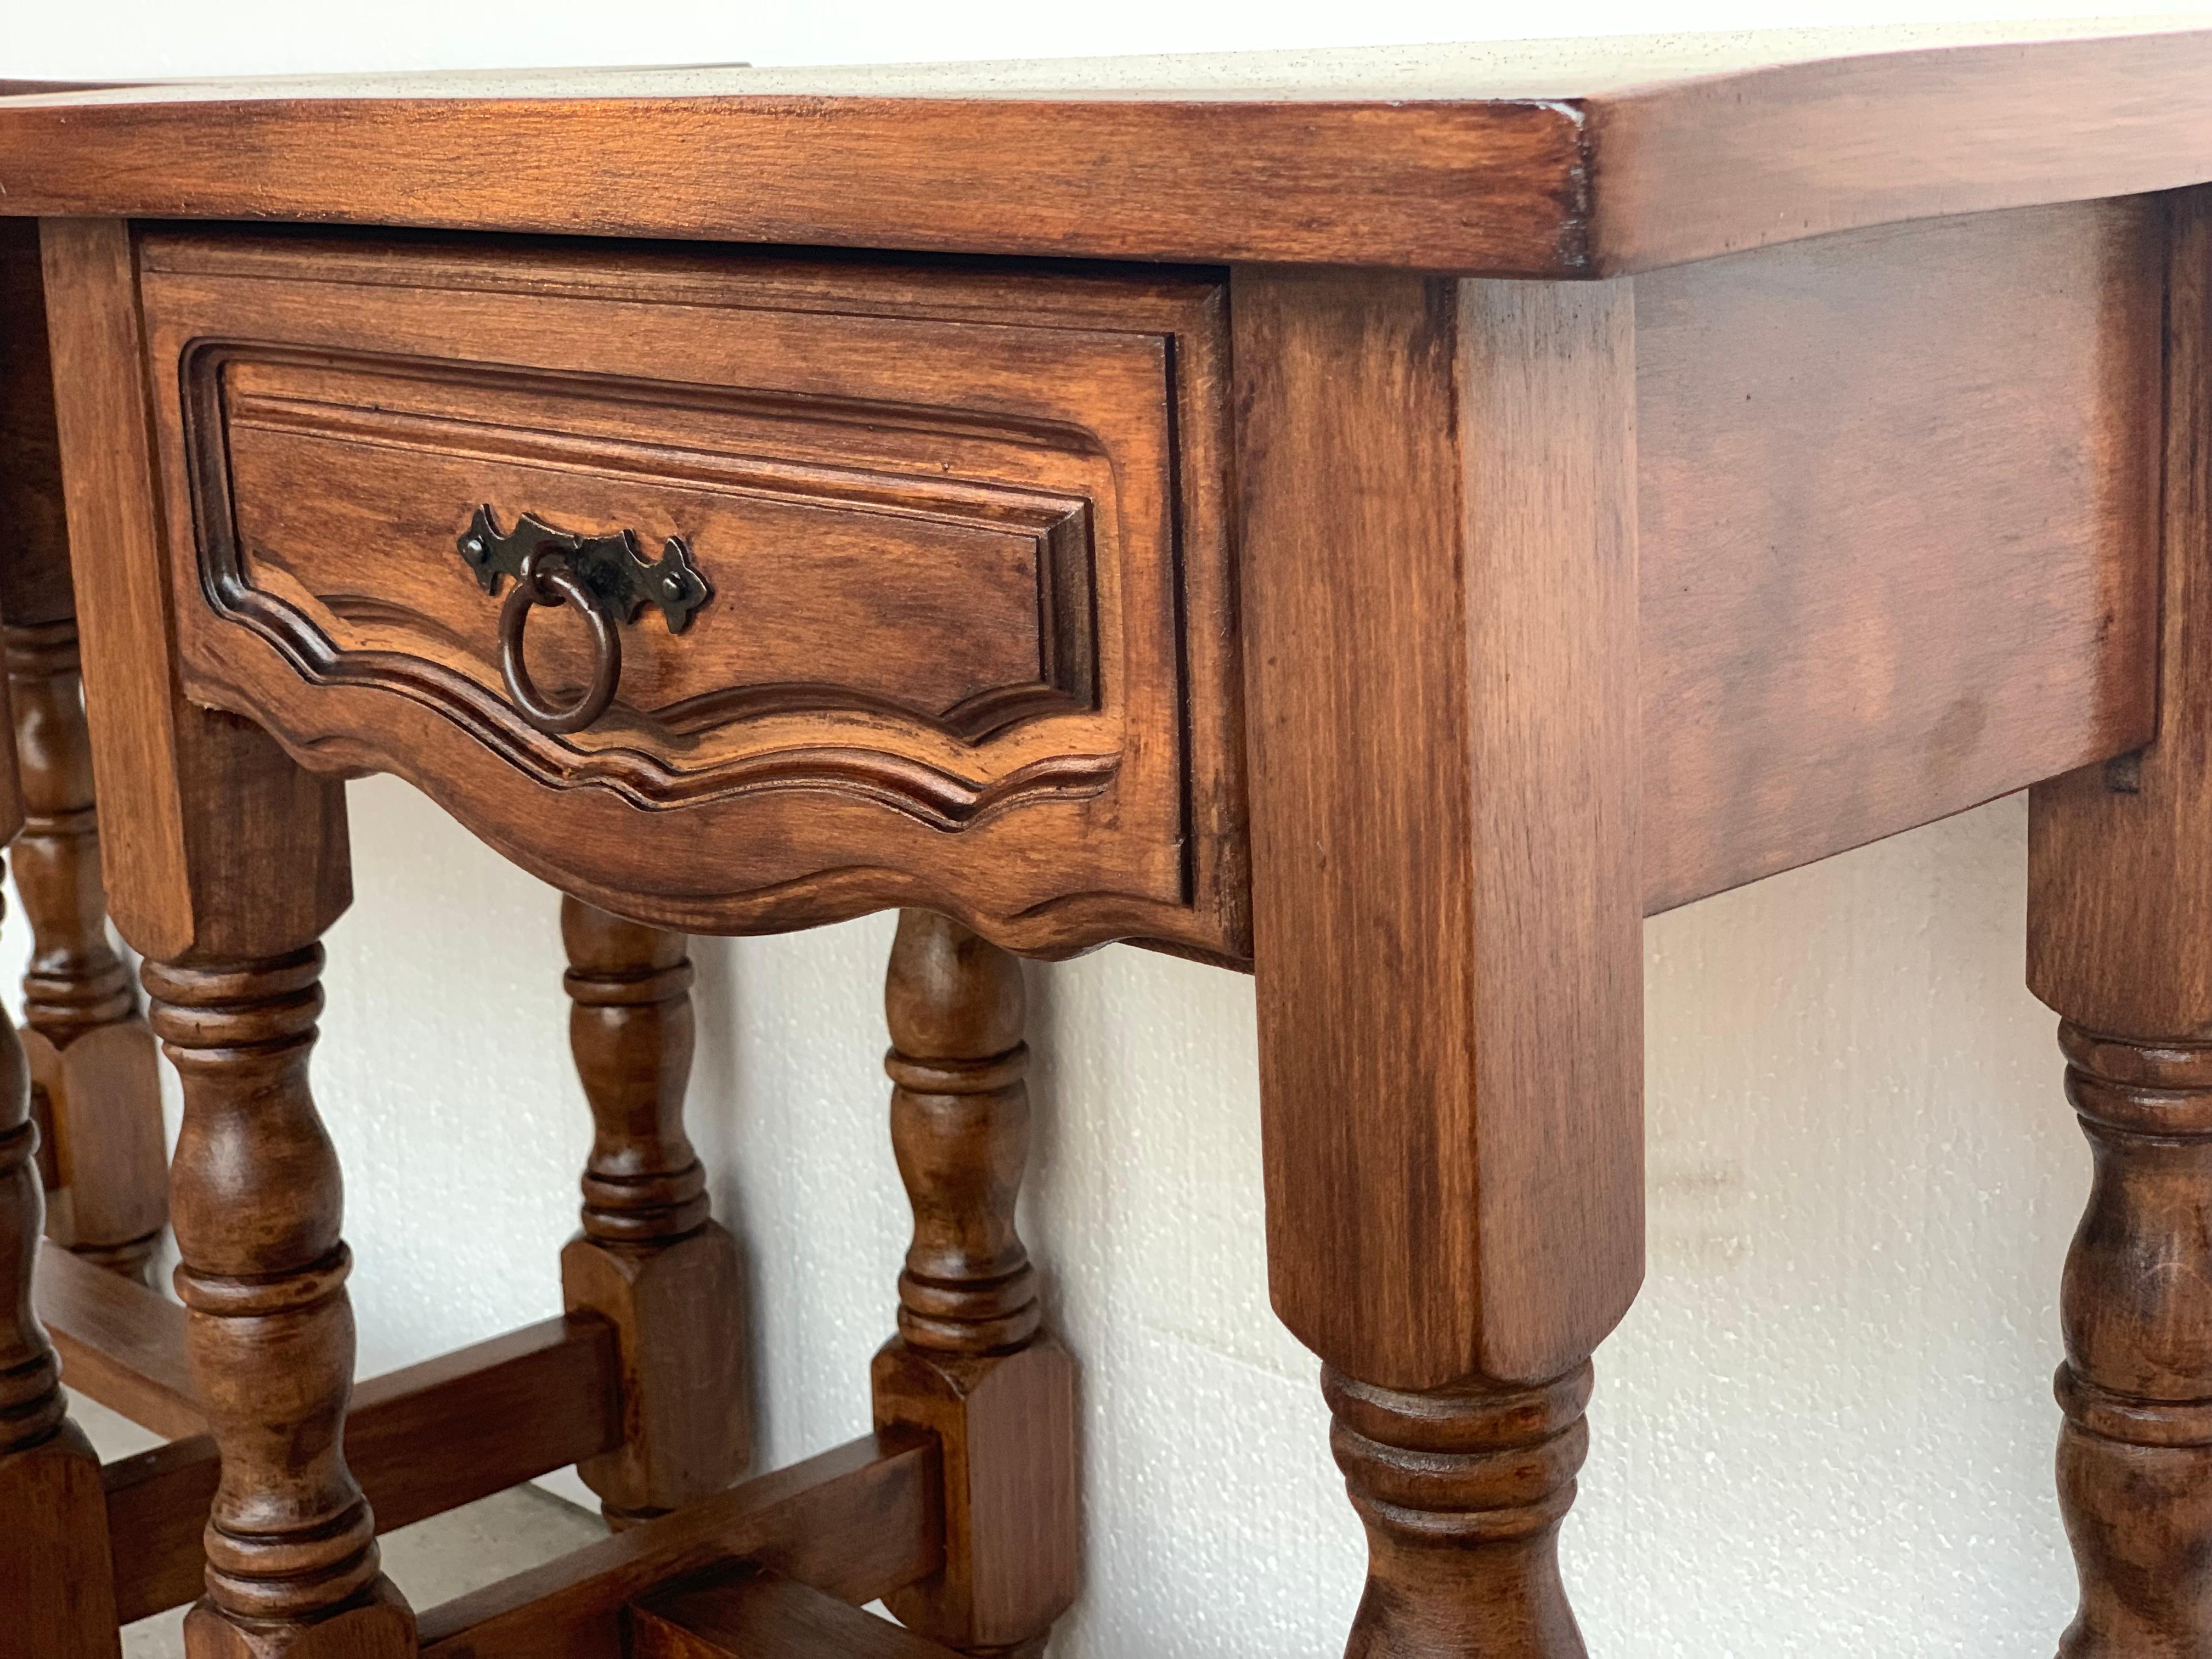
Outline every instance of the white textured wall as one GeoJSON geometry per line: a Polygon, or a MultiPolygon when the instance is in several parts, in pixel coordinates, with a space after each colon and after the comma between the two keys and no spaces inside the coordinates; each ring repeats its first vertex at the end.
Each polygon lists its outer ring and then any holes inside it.
{"type": "MultiPolygon", "coordinates": [[[[2087,1157],[2059,1097],[2051,1020],[2021,989],[2024,812],[2014,799],[1694,908],[1648,927],[1652,1264],[1645,1297],[1600,1358],[1595,1449],[1566,1539],[1571,1578],[1594,1651],[1605,1656],[1913,1656],[2045,1659],[2069,1607],[2069,1576],[2049,1492],[2057,1269],[2086,1187],[2087,1157]]],[[[1270,1659],[1335,1653],[1358,1583],[1362,1545],[1328,1460],[1313,1363],[1273,1324],[1264,1299],[1251,986],[1237,977],[1121,949],[1032,974],[1040,1150],[1026,1218],[1057,1325],[1083,1359],[1089,1586],[1058,1647],[1062,1659],[1270,1659]]],[[[551,1313],[586,1120],[565,1054],[555,902],[395,782],[353,788],[358,902],[334,933],[319,1090],[346,1159],[365,1369],[398,1364],[551,1313]]],[[[716,1200],[750,1249],[765,1457],[782,1462],[865,1428],[866,1358],[888,1330],[905,1221],[885,1135],[878,987],[890,929],[882,917],[796,939],[699,945],[702,1043],[692,1119],[716,1174],[716,1200]]],[[[468,7],[392,0],[374,8],[129,3],[9,17],[0,76],[744,58],[774,62],[1442,39],[1528,31],[1517,9],[1407,3],[1332,8],[1139,1],[1111,8],[597,4],[572,0],[468,7]]],[[[1566,8],[1535,24],[1553,32],[1926,17],[1912,6],[1784,7],[1746,3],[1566,8]]],[[[1944,7],[1954,17],[2033,12],[2016,3],[1944,7]]]]}

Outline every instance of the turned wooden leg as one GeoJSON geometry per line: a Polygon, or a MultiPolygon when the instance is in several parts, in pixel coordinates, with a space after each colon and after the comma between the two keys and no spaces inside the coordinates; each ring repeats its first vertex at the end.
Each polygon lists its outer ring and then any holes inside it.
{"type": "Polygon", "coordinates": [[[343,1460],[343,1425],[355,1355],[337,1167],[307,1086],[307,1060],[319,1003],[320,937],[351,900],[343,784],[305,772],[252,723],[192,703],[172,678],[173,588],[160,574],[164,532],[158,522],[131,228],[110,220],[47,221],[42,240],[55,303],[49,318],[70,545],[76,561],[94,763],[106,826],[109,900],[118,927],[145,958],[153,1024],[183,1082],[184,1115],[171,1191],[192,1379],[222,1459],[206,1534],[206,1595],[186,1617],[191,1659],[415,1659],[413,1616],[379,1571],[370,1512],[343,1460]]]}
{"type": "Polygon", "coordinates": [[[128,1277],[143,1278],[167,1219],[167,1174],[154,1041],[138,1011],[128,971],[108,940],[88,730],[81,696],[76,624],[68,619],[4,629],[5,651],[26,821],[15,849],[15,872],[34,944],[23,988],[27,1046],[49,1200],[47,1233],[56,1243],[128,1277]]]}
{"type": "Polygon", "coordinates": [[[321,1004],[319,945],[270,959],[146,964],[154,1026],[182,1080],[185,1114],[174,1164],[173,1197],[193,1381],[222,1455],[222,1478],[206,1532],[207,1597],[188,1615],[186,1644],[194,1659],[412,1654],[412,1614],[380,1572],[371,1510],[342,1456],[343,1421],[355,1364],[355,1330],[344,1286],[351,1260],[340,1236],[340,1174],[310,1093],[307,1069],[321,1004]]]}
{"type": "Polygon", "coordinates": [[[1368,1578],[1346,1652],[1354,1659],[1580,1659],[1584,1650],[1559,1575],[1556,1541],[1584,1454],[1591,1352],[1629,1307],[1643,1272],[1641,969],[1632,299],[1624,283],[1548,285],[1244,268],[1232,276],[1244,500],[1246,662],[1252,685],[1253,885],[1271,1289],[1280,1317],[1325,1363],[1335,1452],[1370,1542],[1368,1578]]]}
{"type": "Polygon", "coordinates": [[[938,1436],[944,1452],[946,1563],[938,1577],[885,1598],[892,1612],[911,1628],[966,1653],[1026,1658],[1042,1651],[1052,1622],[1073,1600],[1077,1567],[1073,1358],[1040,1328],[1036,1279],[1014,1218],[1030,1141],[1022,976],[1018,961],[951,921],[912,909],[901,915],[886,982],[892,1140],[915,1216],[915,1235],[899,1283],[898,1335],[877,1355],[872,1373],[878,1425],[922,1427],[938,1436]]]}
{"type": "Polygon", "coordinates": [[[112,1659],[119,1651],[100,1462],[81,1431],[66,1416],[57,1357],[33,1310],[33,1275],[40,1233],[42,1206],[26,1057],[11,1024],[0,1015],[0,1651],[55,1659],[112,1659]]]}
{"type": "Polygon", "coordinates": [[[2200,190],[2176,198],[2168,276],[2166,449],[2159,733],[2139,756],[2039,786],[2030,799],[2029,987],[2061,1016],[2067,1092],[2090,1144],[2094,1171],[2088,1206],[2067,1259],[2060,1305],[2067,1360],[2059,1370],[2059,1498],[2080,1579],[2079,1613],[2058,1647],[2065,1659],[2212,1659],[2212,195],[2200,190]]]}
{"type": "Polygon", "coordinates": [[[1591,1368],[1587,1364],[1553,1382],[1534,1388],[1484,1386],[1416,1392],[1388,1390],[1325,1370],[1322,1386],[1334,1413],[1333,1449],[1370,1540],[1370,1575],[1347,1653],[1353,1659],[1427,1654],[1571,1655],[1583,1651],[1559,1571],[1557,1540],[1589,1443],[1583,1413],[1591,1390],[1591,1368]]]}
{"type": "Polygon", "coordinates": [[[617,1326],[622,1355],[625,1437],[623,1446],[579,1466],[611,1524],[622,1527],[723,1490],[746,1472],[751,1455],[743,1281],[734,1239],[710,1217],[703,1170],[682,1123],[694,1044],[685,938],[611,916],[571,897],[562,899],[573,1051],[594,1120],[593,1146],[583,1180],[582,1231],[562,1254],[563,1285],[569,1310],[599,1314],[617,1326]]]}
{"type": "Polygon", "coordinates": [[[2067,1354],[2056,1389],[2064,1415],[2058,1457],[2059,1497],[2082,1577],[2081,1613],[2060,1649],[2066,1655],[2200,1659],[2212,1653],[2212,1043],[2153,1043],[2101,1036],[2063,1025],[2068,1092],[2092,1147],[2095,1170],[2089,1204],[2068,1257],[2060,1304],[2067,1354]]]}

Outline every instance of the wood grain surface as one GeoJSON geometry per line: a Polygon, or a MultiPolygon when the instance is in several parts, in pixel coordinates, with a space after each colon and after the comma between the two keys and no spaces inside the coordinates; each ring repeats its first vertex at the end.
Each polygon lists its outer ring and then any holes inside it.
{"type": "Polygon", "coordinates": [[[186,1617],[188,1649],[240,1659],[400,1659],[414,1650],[413,1616],[380,1569],[371,1510],[344,1458],[344,1423],[357,1345],[344,1284],[353,1263],[341,1237],[342,1185],[337,1156],[312,1099],[307,1069],[320,1007],[321,947],[312,944],[278,957],[191,966],[149,962],[143,969],[152,1026],[179,1077],[184,1107],[172,1172],[178,1291],[188,1311],[186,1338],[192,1382],[220,1457],[221,1475],[204,1532],[206,1595],[186,1617]]]}
{"type": "Polygon", "coordinates": [[[592,1146],[582,1178],[581,1231],[562,1251],[564,1301],[571,1314],[595,1316],[609,1329],[616,1352],[620,1435],[578,1464],[578,1476],[599,1496],[610,1524],[629,1525],[728,1487],[751,1465],[753,1448],[744,1268],[737,1239],[711,1217],[706,1174],[683,1124],[693,1051],[692,969],[684,937],[623,921],[566,896],[561,903],[571,1050],[592,1117],[592,1146]]]}
{"type": "Polygon", "coordinates": [[[48,1237],[112,1271],[139,1278],[148,1272],[167,1215],[167,1161],[155,1042],[139,1009],[131,974],[109,941],[89,736],[82,702],[78,639],[74,617],[1,627],[25,825],[14,848],[13,871],[33,940],[23,981],[24,1038],[42,1130],[41,1163],[48,1182],[48,1237]]]}
{"type": "MultiPolygon", "coordinates": [[[[349,1406],[346,1451],[370,1501],[380,1533],[413,1523],[577,1462],[619,1442],[620,1430],[613,1330],[601,1321],[553,1319],[358,1384],[349,1406]]],[[[125,1623],[194,1601],[204,1588],[204,1534],[220,1469],[213,1440],[196,1435],[107,1465],[104,1474],[116,1601],[125,1623]]]]}
{"type": "Polygon", "coordinates": [[[1553,1542],[1582,1455],[1589,1354],[1626,1313],[1644,1271],[1641,888],[1638,862],[1637,534],[1633,300],[1628,286],[1437,282],[1384,273],[1318,274],[1240,271],[1235,287],[1252,731],[1254,885],[1270,1290],[1279,1316],[1326,1364],[1338,1458],[1370,1535],[1369,1577],[1347,1651],[1350,1659],[1583,1659],[1553,1542]]]}
{"type": "Polygon", "coordinates": [[[1079,1382],[1073,1356],[1041,1327],[1038,1284],[1015,1219],[1030,1140],[1024,975],[1018,961],[955,922],[922,911],[902,913],[885,981],[893,1148],[915,1220],[899,1285],[898,1335],[876,1354],[871,1377],[877,1428],[924,1432],[938,1442],[943,1481],[944,1560],[938,1572],[884,1598],[891,1613],[911,1629],[970,1654],[1030,1659],[1079,1591],[1079,1382]]]}
{"type": "Polygon", "coordinates": [[[957,1659],[955,1651],[803,1584],[770,1574],[755,1572],[732,1580],[660,1596],[632,1610],[633,1659],[957,1659]]]}
{"type": "Polygon", "coordinates": [[[871,1435],[795,1464],[424,1613],[419,1624],[423,1659],[599,1659],[620,1651],[625,1610],[631,1601],[732,1561],[748,1560],[844,1601],[863,1603],[933,1571],[941,1556],[941,1517],[936,1505],[937,1462],[934,1449],[908,1438],[888,1443],[871,1435]]]}
{"type": "Polygon", "coordinates": [[[0,523],[7,526],[11,551],[0,563],[0,620],[18,626],[52,622],[71,615],[66,528],[38,228],[33,222],[0,219],[0,523]]]}
{"type": "Polygon", "coordinates": [[[2112,22],[2105,39],[2061,25],[2014,26],[2008,40],[1923,46],[1911,31],[1561,43],[1302,57],[1241,67],[1236,57],[1054,66],[983,65],[874,76],[837,70],[241,82],[20,96],[0,103],[0,213],[331,222],[1042,255],[1353,264],[1521,276],[1606,276],[1874,223],[2171,188],[2212,178],[2212,32],[2135,33],[2112,22]]]}
{"type": "Polygon", "coordinates": [[[1469,1376],[1543,1382],[1580,1361],[1623,1313],[1642,1275],[1641,895],[1636,861],[1638,705],[1632,297],[1626,286],[1487,284],[1277,271],[1239,273],[1236,293],[1252,738],[1254,881],[1272,1290],[1277,1312],[1307,1346],[1364,1382],[1426,1389],[1469,1376]]]}
{"type": "MultiPolygon", "coordinates": [[[[871,264],[549,246],[169,236],[148,240],[145,295],[163,465],[180,668],[190,696],[253,718],[316,770],[390,769],[412,780],[507,856],[609,910],[707,931],[807,926],[889,902],[925,902],[1043,955],[1134,936],[1219,959],[1249,956],[1237,666],[1225,509],[1225,342],[1218,281],[1176,273],[871,264]],[[506,527],[526,511],[585,533],[684,538],[716,592],[681,635],[652,614],[623,630],[623,676],[606,715],[571,738],[546,737],[516,714],[495,659],[496,599],[482,591],[455,546],[485,501],[506,527]]],[[[532,665],[552,685],[579,676],[574,622],[550,614],[532,665]]]]}
{"type": "Polygon", "coordinates": [[[2066,1092],[2094,1154],[2094,1182],[2067,1258],[2059,1304],[2066,1356],[2056,1388],[2064,1415],[2058,1455],[2058,1495],[2081,1583],[2077,1616],[2059,1644],[2063,1659],[2191,1652],[2212,1632],[2212,876],[2204,851],[2212,834],[2212,582],[2204,556],[2212,535],[2212,191],[2174,198],[2167,285],[2158,717],[2155,739],[2133,755],[2043,784],[2030,796],[2028,987],[2061,1015],[2066,1092]]]}
{"type": "Polygon", "coordinates": [[[173,1438],[203,1434],[207,1422],[192,1389],[185,1352],[185,1312],[180,1305],[143,1285],[82,1260],[51,1243],[40,1252],[36,1284],[38,1311],[62,1357],[67,1385],[155,1433],[173,1438]]]}
{"type": "Polygon", "coordinates": [[[2090,767],[2045,784],[2030,796],[2028,987],[2045,1002],[2090,1031],[2166,1039],[2212,1034],[2212,945],[2204,925],[2212,914],[2212,863],[2196,855],[2197,838],[2212,826],[2212,599],[2203,550],[2212,533],[2212,210],[2201,191],[2177,198],[2170,269],[2163,433],[2157,701],[2156,738],[2118,773],[2090,767]]]}
{"type": "Polygon", "coordinates": [[[2156,200],[2141,199],[1958,218],[1854,234],[1654,274],[1636,280],[1644,738],[1643,852],[1647,912],[1655,913],[1972,805],[2139,745],[2149,738],[2156,702],[2158,416],[2164,216],[2156,200]]]}
{"type": "Polygon", "coordinates": [[[135,258],[129,227],[112,221],[49,221],[41,228],[44,265],[49,289],[71,296],[49,316],[70,533],[86,661],[85,700],[93,735],[95,786],[104,806],[104,866],[112,920],[141,954],[158,961],[246,951],[272,934],[295,942],[315,939],[350,901],[342,784],[301,772],[259,728],[185,701],[176,678],[170,598],[165,574],[165,505],[156,488],[135,258]]]}

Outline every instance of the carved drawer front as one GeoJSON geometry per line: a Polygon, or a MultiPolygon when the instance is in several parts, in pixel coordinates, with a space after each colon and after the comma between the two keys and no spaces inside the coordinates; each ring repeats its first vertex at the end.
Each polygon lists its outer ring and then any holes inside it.
{"type": "Polygon", "coordinates": [[[945,909],[1015,947],[1053,954],[1124,936],[1230,959],[1248,957],[1237,659],[1224,514],[1222,293],[1212,280],[1170,273],[782,260],[708,252],[159,233],[141,240],[141,272],[171,523],[186,693],[260,722],[308,766],[406,775],[519,863],[611,908],[695,929],[777,929],[903,902],[945,909]]]}

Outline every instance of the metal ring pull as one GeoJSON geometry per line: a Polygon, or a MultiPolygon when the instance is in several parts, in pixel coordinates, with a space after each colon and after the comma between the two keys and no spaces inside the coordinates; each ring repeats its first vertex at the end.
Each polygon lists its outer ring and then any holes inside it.
{"type": "Polygon", "coordinates": [[[547,735],[562,735],[583,730],[605,713],[613,700],[621,672],[621,644],[617,618],[592,589],[562,562],[542,562],[535,549],[523,559],[515,586],[502,605],[498,626],[501,670],[508,696],[526,722],[547,735]],[[538,606],[565,604],[581,612],[592,632],[594,665],[589,687],[577,702],[565,708],[545,702],[526,667],[523,643],[528,615],[538,606]]]}

